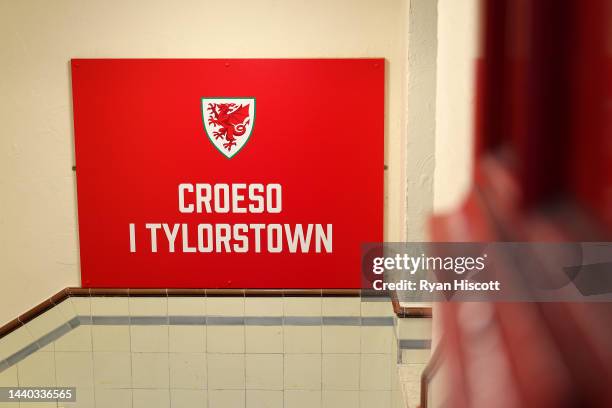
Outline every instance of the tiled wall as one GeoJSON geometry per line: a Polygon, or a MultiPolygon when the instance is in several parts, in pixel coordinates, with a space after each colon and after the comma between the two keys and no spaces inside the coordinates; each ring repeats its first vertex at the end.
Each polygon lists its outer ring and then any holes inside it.
{"type": "MultiPolygon", "coordinates": [[[[209,407],[214,408],[255,407],[330,407],[391,408],[404,407],[399,389],[397,363],[400,358],[392,308],[388,301],[368,301],[352,297],[71,297],[0,340],[0,386],[77,386],[77,403],[21,403],[21,407],[95,407],[102,408],[209,407]]],[[[0,402],[0,408],[20,405],[0,402]]]]}
{"type": "Polygon", "coordinates": [[[412,407],[418,406],[420,402],[421,375],[430,357],[432,329],[432,318],[405,318],[396,320],[396,336],[399,343],[399,368],[400,382],[403,389],[406,402],[412,407]]]}

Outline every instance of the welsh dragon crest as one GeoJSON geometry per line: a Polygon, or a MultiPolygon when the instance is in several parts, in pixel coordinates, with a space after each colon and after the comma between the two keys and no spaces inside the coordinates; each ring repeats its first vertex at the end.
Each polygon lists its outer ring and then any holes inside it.
{"type": "Polygon", "coordinates": [[[202,111],[205,131],[213,144],[219,151],[227,157],[231,158],[242,149],[250,137],[253,129],[255,114],[255,98],[202,98],[202,111]]]}

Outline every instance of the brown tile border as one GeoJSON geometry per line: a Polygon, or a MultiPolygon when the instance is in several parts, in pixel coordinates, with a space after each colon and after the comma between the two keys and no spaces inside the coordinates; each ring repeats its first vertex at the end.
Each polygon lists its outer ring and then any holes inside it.
{"type": "Polygon", "coordinates": [[[63,301],[70,296],[70,288],[65,288],[49,298],[12,320],[0,327],[0,339],[39,316],[63,301]]]}
{"type": "Polygon", "coordinates": [[[228,289],[205,289],[205,297],[246,297],[245,289],[232,289],[226,288],[228,289]]]}
{"type": "Polygon", "coordinates": [[[167,297],[197,297],[206,296],[206,289],[195,289],[175,288],[167,289],[167,297]]]}
{"type": "Polygon", "coordinates": [[[395,313],[398,318],[432,318],[432,307],[409,307],[401,306],[399,300],[394,292],[391,296],[392,305],[395,313]]]}
{"type": "Polygon", "coordinates": [[[88,288],[82,288],[70,287],[64,290],[67,291],[69,297],[86,297],[91,296],[91,290],[88,288]]]}
{"type": "Polygon", "coordinates": [[[399,306],[399,308],[394,307],[394,313],[400,318],[432,318],[432,309],[429,307],[405,307],[399,306]]]}
{"type": "Polygon", "coordinates": [[[128,297],[167,297],[168,293],[168,289],[144,288],[134,288],[132,289],[128,289],[128,297]]]}
{"type": "Polygon", "coordinates": [[[245,296],[252,297],[280,297],[284,295],[283,290],[279,289],[249,289],[245,291],[245,296]]]}
{"type": "Polygon", "coordinates": [[[347,297],[360,297],[362,293],[360,289],[323,289],[322,292],[322,296],[347,297]]]}
{"type": "MultiPolygon", "coordinates": [[[[0,339],[70,297],[90,297],[94,296],[107,297],[170,297],[174,296],[241,297],[272,297],[276,296],[295,297],[367,297],[369,293],[358,289],[234,289],[172,288],[167,289],[159,288],[83,288],[69,287],[62,290],[31,309],[0,327],[0,339]]],[[[417,307],[401,307],[396,297],[392,293],[391,300],[395,314],[400,318],[431,317],[431,308],[417,307]]],[[[378,293],[377,297],[389,296],[389,293],[378,293]]]]}
{"type": "Polygon", "coordinates": [[[69,288],[65,288],[54,295],[49,299],[56,305],[60,303],[70,296],[69,290],[71,290],[69,288]]]}
{"type": "Polygon", "coordinates": [[[56,304],[50,300],[52,299],[50,298],[35,306],[18,317],[18,320],[23,324],[32,320],[53,307],[56,304]]]}
{"type": "Polygon", "coordinates": [[[114,297],[122,297],[129,296],[129,289],[125,288],[89,288],[89,296],[114,297]]]}
{"type": "Polygon", "coordinates": [[[17,319],[19,318],[14,318],[16,319],[11,320],[1,327],[0,328],[0,339],[22,326],[22,323],[17,319]]]}
{"type": "Polygon", "coordinates": [[[282,291],[282,296],[289,297],[319,297],[323,296],[322,289],[286,289],[282,291]]]}
{"type": "Polygon", "coordinates": [[[421,376],[420,403],[419,408],[427,408],[428,404],[428,387],[433,377],[441,366],[442,360],[443,347],[444,345],[443,340],[441,340],[433,352],[421,376]]]}

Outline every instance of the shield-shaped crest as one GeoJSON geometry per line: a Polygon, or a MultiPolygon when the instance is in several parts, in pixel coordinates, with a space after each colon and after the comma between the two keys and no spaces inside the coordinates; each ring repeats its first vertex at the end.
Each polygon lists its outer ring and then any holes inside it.
{"type": "Polygon", "coordinates": [[[253,130],[255,118],[255,98],[231,97],[223,97],[215,98],[203,97],[201,100],[201,106],[205,132],[212,143],[222,154],[228,158],[234,157],[245,145],[251,136],[253,130]]]}

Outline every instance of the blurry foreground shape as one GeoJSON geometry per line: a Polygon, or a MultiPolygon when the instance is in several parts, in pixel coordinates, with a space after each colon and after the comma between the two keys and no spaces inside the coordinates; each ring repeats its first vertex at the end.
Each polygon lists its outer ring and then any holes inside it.
{"type": "MultiPolygon", "coordinates": [[[[481,0],[480,56],[477,61],[476,142],[472,192],[462,208],[455,213],[433,218],[431,225],[434,241],[610,241],[612,234],[612,97],[612,0],[481,0]]],[[[441,340],[422,378],[421,408],[537,407],[612,407],[612,305],[607,303],[447,303],[436,305],[435,314],[442,326],[441,340]]]]}

